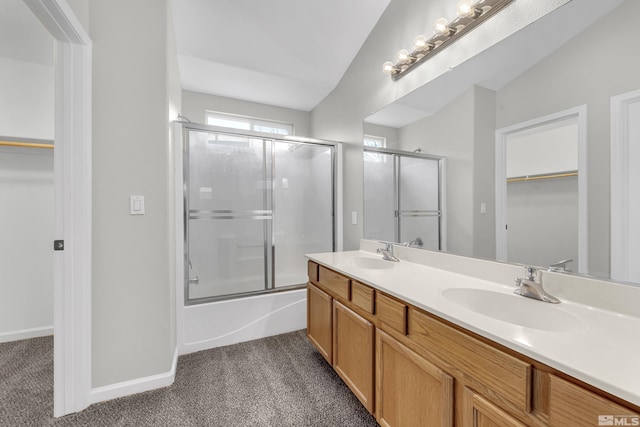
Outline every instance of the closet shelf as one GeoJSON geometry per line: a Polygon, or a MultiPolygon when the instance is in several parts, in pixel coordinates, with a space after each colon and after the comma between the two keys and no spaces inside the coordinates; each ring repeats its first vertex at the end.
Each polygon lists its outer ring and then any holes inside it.
{"type": "Polygon", "coordinates": [[[23,148],[45,148],[54,149],[54,144],[36,143],[25,142],[11,141],[1,141],[0,139],[0,146],[25,147],[23,148]]]}
{"type": "Polygon", "coordinates": [[[507,183],[518,182],[531,181],[547,179],[562,178],[578,176],[578,170],[574,171],[570,171],[554,173],[534,175],[515,177],[507,178],[507,183]]]}

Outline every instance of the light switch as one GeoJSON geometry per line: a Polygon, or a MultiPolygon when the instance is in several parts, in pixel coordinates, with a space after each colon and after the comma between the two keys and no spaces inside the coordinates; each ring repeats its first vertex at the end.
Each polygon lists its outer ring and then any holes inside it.
{"type": "Polygon", "coordinates": [[[353,211],[352,213],[352,217],[351,222],[352,220],[352,225],[357,225],[358,221],[358,216],[356,211],[353,211]]]}
{"type": "Polygon", "coordinates": [[[482,202],[480,205],[480,213],[482,214],[486,214],[487,212],[487,210],[486,203],[482,202]]]}
{"type": "Polygon", "coordinates": [[[145,213],[144,200],[144,196],[130,196],[130,214],[133,215],[144,215],[145,213]]]}

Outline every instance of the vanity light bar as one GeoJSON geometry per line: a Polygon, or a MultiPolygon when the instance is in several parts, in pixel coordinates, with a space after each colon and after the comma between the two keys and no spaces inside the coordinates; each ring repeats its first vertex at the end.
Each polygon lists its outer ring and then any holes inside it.
{"type": "Polygon", "coordinates": [[[383,72],[391,76],[392,80],[397,80],[421,63],[432,57],[492,16],[514,0],[461,0],[458,5],[458,17],[449,23],[445,18],[438,19],[434,25],[434,34],[429,38],[423,35],[417,36],[414,42],[414,49],[410,52],[404,49],[399,51],[396,63],[388,61],[383,64],[383,72]]]}

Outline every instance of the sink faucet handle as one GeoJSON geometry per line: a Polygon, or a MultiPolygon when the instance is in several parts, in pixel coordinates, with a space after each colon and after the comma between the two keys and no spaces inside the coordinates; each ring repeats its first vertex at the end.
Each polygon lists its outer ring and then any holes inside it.
{"type": "Polygon", "coordinates": [[[391,242],[381,241],[378,242],[384,245],[384,249],[382,248],[378,248],[377,250],[379,254],[381,250],[385,250],[388,251],[393,249],[392,244],[391,242]]]}
{"type": "Polygon", "coordinates": [[[573,259],[564,259],[566,260],[559,261],[548,266],[548,271],[556,272],[560,272],[567,271],[566,266],[568,263],[573,262],[573,259]]]}
{"type": "Polygon", "coordinates": [[[537,269],[534,267],[529,266],[525,266],[525,271],[526,279],[528,280],[535,281],[535,278],[537,274],[537,269]]]}

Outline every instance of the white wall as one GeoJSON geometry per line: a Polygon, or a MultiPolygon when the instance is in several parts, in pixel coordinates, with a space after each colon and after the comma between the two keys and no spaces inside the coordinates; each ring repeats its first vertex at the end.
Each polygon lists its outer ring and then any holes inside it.
{"type": "Polygon", "coordinates": [[[507,150],[506,167],[506,177],[510,178],[536,175],[553,174],[578,170],[578,121],[577,116],[562,121],[506,135],[507,150]]]}
{"type": "Polygon", "coordinates": [[[8,137],[53,140],[54,136],[54,68],[50,66],[29,62],[20,61],[8,58],[0,58],[0,110],[0,137],[8,137]]]}
{"type": "Polygon", "coordinates": [[[497,107],[496,126],[500,128],[585,104],[587,108],[588,233],[589,272],[595,276],[609,277],[610,229],[610,97],[639,88],[638,71],[640,67],[640,56],[633,54],[637,49],[637,42],[640,38],[640,28],[634,18],[640,14],[640,2],[627,0],[619,7],[497,92],[497,107]],[[619,31],[610,31],[616,27],[619,31]]]}
{"type": "Polygon", "coordinates": [[[182,113],[193,122],[200,123],[206,123],[205,111],[212,111],[290,123],[294,124],[294,131],[295,135],[304,136],[310,136],[309,124],[310,120],[310,113],[303,111],[234,99],[185,90],[183,93],[183,104],[182,113]]]}
{"type": "MultiPolygon", "coordinates": [[[[52,250],[53,232],[53,149],[0,147],[0,233],[3,243],[0,248],[0,314],[0,342],[53,333],[53,254],[52,250]]],[[[54,135],[54,66],[0,57],[0,140],[43,139],[52,142],[54,135]]]]}
{"type": "Polygon", "coordinates": [[[54,201],[53,178],[53,149],[20,148],[0,147],[0,234],[2,241],[0,248],[0,327],[0,342],[26,338],[53,333],[53,213],[54,201]]]}
{"type": "Polygon", "coordinates": [[[328,96],[312,111],[311,118],[312,136],[323,139],[337,140],[346,142],[344,149],[344,167],[345,179],[343,213],[345,219],[344,236],[345,249],[357,248],[362,234],[362,225],[349,225],[352,211],[362,212],[362,159],[363,119],[383,107],[424,84],[437,84],[438,78],[465,61],[567,2],[563,0],[541,2],[536,0],[518,0],[495,16],[488,22],[465,36],[464,43],[455,43],[430,60],[428,64],[418,67],[406,76],[395,82],[381,72],[381,63],[394,58],[398,50],[411,42],[416,35],[429,31],[437,18],[454,14],[455,3],[445,0],[432,1],[406,0],[392,0],[356,57],[334,91],[328,96]]]}
{"type": "Polygon", "coordinates": [[[167,0],[112,1],[90,0],[89,5],[89,34],[93,41],[93,214],[92,338],[92,386],[98,387],[167,372],[171,370],[175,344],[174,298],[175,284],[172,273],[174,264],[171,186],[172,178],[172,160],[170,156],[169,115],[180,109],[180,92],[171,40],[168,36],[169,6],[167,0]],[[129,216],[129,195],[145,196],[146,215],[129,216]]]}

